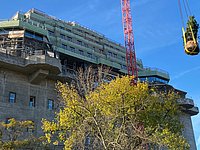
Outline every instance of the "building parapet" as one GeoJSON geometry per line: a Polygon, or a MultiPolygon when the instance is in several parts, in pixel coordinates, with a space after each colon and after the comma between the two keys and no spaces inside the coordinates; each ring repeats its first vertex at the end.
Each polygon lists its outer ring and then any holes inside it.
{"type": "Polygon", "coordinates": [[[145,67],[140,71],[139,71],[138,75],[140,76],[138,77],[142,77],[145,76],[143,77],[148,76],[158,76],[168,80],[170,79],[169,73],[163,70],[156,68],[145,67]]]}
{"type": "Polygon", "coordinates": [[[49,75],[58,75],[61,71],[61,64],[59,59],[52,57],[49,56],[42,51],[38,51],[38,53],[26,55],[20,51],[21,52],[12,51],[10,50],[0,49],[0,67],[5,68],[3,67],[8,68],[12,70],[16,70],[20,72],[22,72],[30,76],[32,81],[37,81],[32,78],[40,75],[40,78],[45,72],[45,77],[49,75]],[[33,75],[34,73],[34,77],[33,75]]]}

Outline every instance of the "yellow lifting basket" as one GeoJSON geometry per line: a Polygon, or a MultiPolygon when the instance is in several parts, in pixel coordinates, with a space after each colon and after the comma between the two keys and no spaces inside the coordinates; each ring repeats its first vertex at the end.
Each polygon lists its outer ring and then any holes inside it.
{"type": "Polygon", "coordinates": [[[183,26],[182,29],[183,35],[184,49],[186,54],[191,55],[198,55],[199,51],[198,38],[198,31],[199,25],[196,21],[194,17],[195,16],[189,16],[186,29],[185,31],[183,26]]]}
{"type": "Polygon", "coordinates": [[[184,49],[186,54],[191,55],[198,55],[199,51],[198,41],[197,40],[194,35],[193,29],[192,29],[191,25],[189,25],[190,31],[191,32],[187,33],[187,36],[185,31],[183,27],[182,29],[183,35],[184,45],[184,49]]]}

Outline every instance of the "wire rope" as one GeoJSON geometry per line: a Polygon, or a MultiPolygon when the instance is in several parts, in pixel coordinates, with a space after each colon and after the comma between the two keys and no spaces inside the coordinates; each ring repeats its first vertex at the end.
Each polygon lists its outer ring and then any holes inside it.
{"type": "Polygon", "coordinates": [[[185,0],[183,0],[183,4],[187,18],[189,17],[187,8],[185,0]]]}
{"type": "Polygon", "coordinates": [[[186,0],[186,5],[189,12],[190,17],[192,15],[191,10],[189,6],[188,0],[186,0]]]}
{"type": "Polygon", "coordinates": [[[181,4],[180,0],[178,0],[179,8],[181,19],[182,25],[184,28],[185,25],[183,16],[181,4]]]}

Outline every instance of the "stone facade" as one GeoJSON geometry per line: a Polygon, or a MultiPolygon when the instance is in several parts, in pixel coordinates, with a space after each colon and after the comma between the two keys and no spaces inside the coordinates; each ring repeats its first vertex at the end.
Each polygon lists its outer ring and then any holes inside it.
{"type": "MultiPolygon", "coordinates": [[[[25,69],[22,72],[20,69],[16,70],[16,68],[11,66],[9,67],[4,67],[10,64],[4,62],[0,62],[0,100],[0,120],[5,121],[9,118],[14,118],[18,120],[30,120],[34,121],[35,125],[35,131],[38,131],[34,133],[38,136],[42,134],[41,127],[41,119],[44,118],[52,119],[54,116],[54,111],[57,106],[56,104],[57,96],[57,92],[55,88],[56,80],[50,79],[47,74],[36,75],[41,76],[45,76],[45,78],[40,78],[36,76],[35,72],[39,71],[37,70],[32,73],[25,69]],[[34,75],[37,80],[37,84],[33,84],[30,82],[34,79],[29,78],[34,75]],[[14,93],[14,98],[12,97],[14,93]]],[[[11,59],[9,60],[13,63],[16,58],[8,55],[7,59],[11,59]]],[[[33,63],[34,67],[32,69],[35,67],[35,63],[33,63]]],[[[40,70],[42,68],[37,68],[40,70]]],[[[1,56],[3,55],[1,52],[1,56]]]]}

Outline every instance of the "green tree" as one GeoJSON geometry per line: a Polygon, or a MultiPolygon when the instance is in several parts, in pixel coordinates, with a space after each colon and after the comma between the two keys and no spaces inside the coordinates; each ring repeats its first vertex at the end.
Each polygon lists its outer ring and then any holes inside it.
{"type": "Polygon", "coordinates": [[[196,40],[198,37],[197,38],[198,33],[199,25],[196,20],[194,16],[189,16],[189,18],[187,24],[186,32],[186,36],[191,36],[190,33],[191,35],[191,30],[192,27],[192,31],[196,40]],[[190,29],[190,25],[191,27],[190,29]]]}
{"type": "Polygon", "coordinates": [[[18,121],[13,118],[12,118],[5,122],[0,122],[0,149],[3,150],[12,150],[29,148],[36,149],[40,142],[40,144],[42,144],[42,140],[44,140],[44,138],[36,138],[33,136],[34,124],[32,121],[27,121],[29,120],[23,121],[18,121]]]}
{"type": "Polygon", "coordinates": [[[181,134],[182,126],[179,121],[179,107],[177,103],[178,96],[173,92],[164,93],[156,91],[155,89],[150,89],[146,83],[139,83],[135,86],[130,85],[132,78],[126,77],[118,78],[118,77],[109,83],[103,83],[94,90],[94,89],[86,93],[84,97],[80,95],[76,88],[67,84],[58,83],[58,91],[60,92],[64,105],[56,115],[54,120],[50,121],[43,119],[43,125],[42,127],[48,142],[52,142],[53,144],[64,143],[65,147],[64,150],[77,149],[81,149],[88,148],[86,149],[125,150],[136,150],[143,149],[147,146],[150,148],[158,148],[165,147],[174,150],[185,150],[189,148],[188,144],[181,134]]]}

